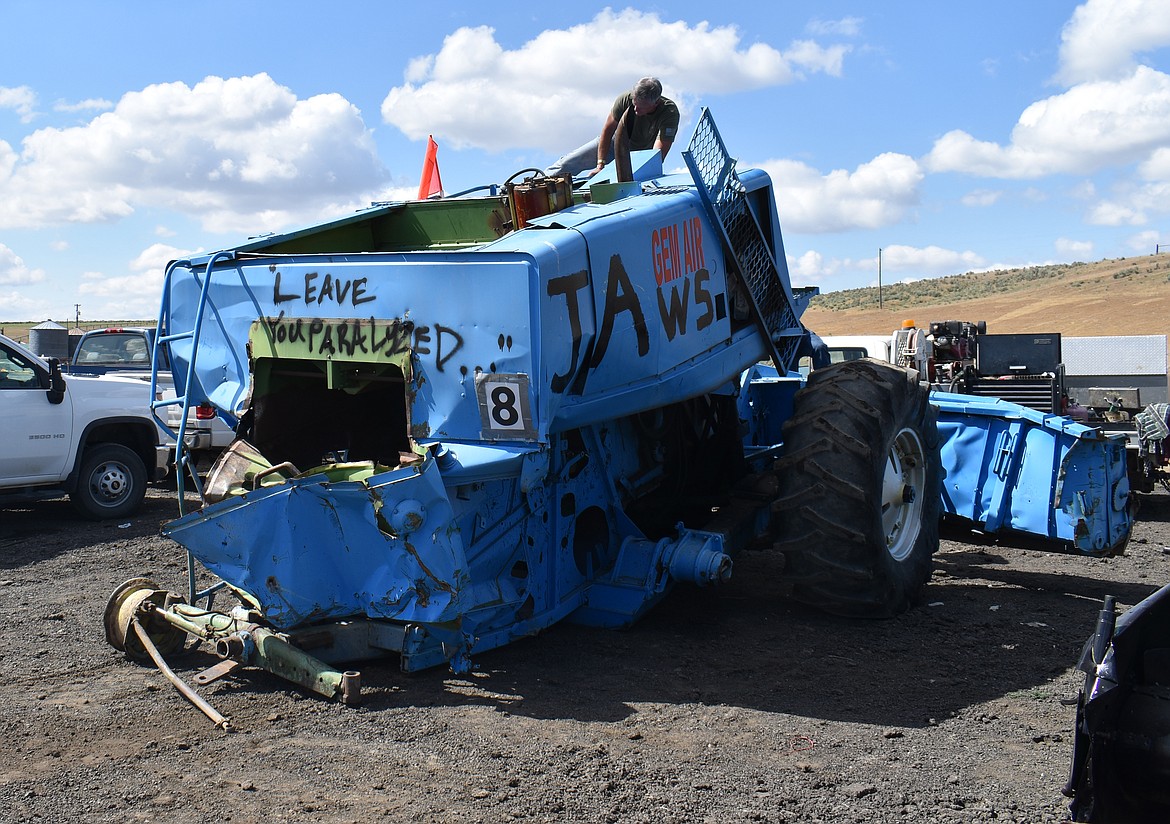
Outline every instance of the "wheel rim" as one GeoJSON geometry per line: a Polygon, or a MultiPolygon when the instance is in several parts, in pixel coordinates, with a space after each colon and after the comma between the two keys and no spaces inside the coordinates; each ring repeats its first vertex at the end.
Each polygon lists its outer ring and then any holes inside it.
{"type": "Polygon", "coordinates": [[[882,520],[888,553],[897,561],[903,561],[911,555],[920,531],[920,521],[924,507],[927,466],[925,451],[918,435],[914,430],[907,428],[901,430],[894,439],[887,458],[882,487],[882,520]]]}
{"type": "Polygon", "coordinates": [[[106,462],[96,467],[90,478],[90,487],[93,494],[93,499],[102,506],[114,506],[121,502],[131,489],[133,481],[128,467],[118,462],[106,462]]]}

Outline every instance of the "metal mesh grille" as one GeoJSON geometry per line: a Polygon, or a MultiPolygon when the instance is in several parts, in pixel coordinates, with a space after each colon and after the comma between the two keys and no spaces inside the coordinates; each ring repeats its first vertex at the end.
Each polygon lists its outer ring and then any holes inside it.
{"type": "Polygon", "coordinates": [[[704,191],[704,199],[715,221],[723,229],[725,245],[751,297],[757,320],[773,350],[772,354],[778,368],[786,370],[793,364],[803,331],[757,220],[749,208],[744,188],[734,170],[734,161],[728,154],[708,111],[704,110],[684,157],[696,180],[704,191]]]}

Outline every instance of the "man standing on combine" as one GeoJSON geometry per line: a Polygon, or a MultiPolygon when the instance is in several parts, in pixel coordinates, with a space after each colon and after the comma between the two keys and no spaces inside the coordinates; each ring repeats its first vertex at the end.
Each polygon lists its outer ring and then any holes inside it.
{"type": "Polygon", "coordinates": [[[662,85],[656,77],[643,77],[631,90],[620,95],[616,98],[603,126],[600,136],[561,158],[545,170],[548,176],[573,175],[588,171],[591,178],[614,158],[614,138],[624,115],[630,151],[657,149],[664,160],[676,136],[680,118],[678,108],[674,102],[662,96],[662,85]]]}

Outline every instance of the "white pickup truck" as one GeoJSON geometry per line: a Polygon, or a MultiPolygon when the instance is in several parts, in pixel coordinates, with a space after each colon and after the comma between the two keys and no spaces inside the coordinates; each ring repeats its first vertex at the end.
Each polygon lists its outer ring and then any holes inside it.
{"type": "Polygon", "coordinates": [[[149,384],[129,377],[63,375],[56,359],[42,360],[6,336],[0,335],[0,420],[4,421],[0,436],[0,507],[10,501],[68,496],[80,512],[93,519],[121,518],[135,511],[142,503],[148,482],[159,480],[166,475],[173,444],[151,416],[149,384]]]}
{"type": "MultiPolygon", "coordinates": [[[[155,345],[156,330],[152,327],[113,327],[87,331],[79,340],[71,362],[62,368],[70,375],[87,375],[102,374],[136,378],[149,383],[152,374],[151,354],[155,345]]],[[[212,405],[204,404],[189,409],[184,439],[189,458],[201,473],[205,472],[219,455],[234,439],[234,430],[219,417],[212,405]]],[[[156,391],[161,393],[160,399],[175,398],[174,381],[164,352],[160,352],[160,363],[157,372],[156,391]]],[[[179,431],[183,409],[181,405],[167,405],[158,413],[170,428],[172,436],[179,431]]]]}

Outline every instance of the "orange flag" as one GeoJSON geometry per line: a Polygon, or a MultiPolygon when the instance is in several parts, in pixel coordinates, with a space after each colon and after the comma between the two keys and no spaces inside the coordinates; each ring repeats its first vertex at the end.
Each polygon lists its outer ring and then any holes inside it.
{"type": "Polygon", "coordinates": [[[442,184],[437,159],[437,145],[432,136],[428,136],[428,143],[421,176],[418,199],[423,200],[435,194],[442,194],[442,184]]]}

